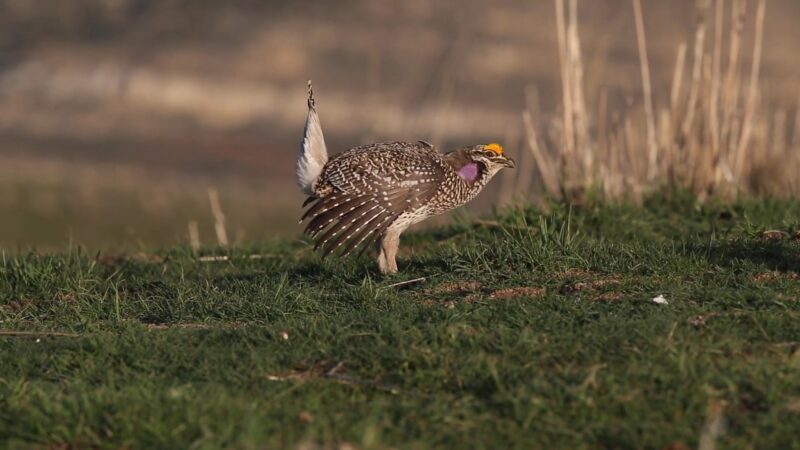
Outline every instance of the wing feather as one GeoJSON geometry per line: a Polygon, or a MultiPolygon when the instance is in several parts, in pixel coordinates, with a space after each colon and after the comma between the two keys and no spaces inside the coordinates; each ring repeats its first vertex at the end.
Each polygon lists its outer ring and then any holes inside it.
{"type": "Polygon", "coordinates": [[[331,194],[315,201],[307,201],[311,206],[300,221],[311,219],[305,231],[316,240],[315,248],[323,248],[324,256],[340,249],[343,256],[360,247],[367,249],[372,242],[382,237],[390,226],[403,214],[424,206],[436,193],[444,176],[443,162],[439,159],[438,154],[417,144],[387,143],[384,148],[373,146],[353,149],[341,154],[329,162],[323,175],[326,185],[332,187],[331,194]]]}
{"type": "Polygon", "coordinates": [[[384,210],[379,210],[373,214],[366,216],[358,222],[350,224],[346,229],[342,231],[340,235],[325,245],[324,255],[329,254],[339,249],[346,242],[353,239],[356,234],[359,234],[364,231],[375,231],[375,225],[385,221],[389,214],[384,210]]]}
{"type": "Polygon", "coordinates": [[[345,201],[331,206],[327,209],[321,210],[309,223],[305,231],[312,236],[331,224],[335,221],[340,220],[347,220],[345,216],[357,213],[367,207],[372,200],[369,196],[360,196],[356,197],[350,197],[345,201]]]}

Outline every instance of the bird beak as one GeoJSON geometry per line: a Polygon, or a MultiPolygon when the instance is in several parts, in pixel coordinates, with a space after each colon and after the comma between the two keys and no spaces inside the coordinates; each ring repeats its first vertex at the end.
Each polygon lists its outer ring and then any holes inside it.
{"type": "Polygon", "coordinates": [[[516,166],[516,164],[514,160],[510,158],[506,158],[504,162],[505,166],[508,168],[515,168],[516,166]]]}

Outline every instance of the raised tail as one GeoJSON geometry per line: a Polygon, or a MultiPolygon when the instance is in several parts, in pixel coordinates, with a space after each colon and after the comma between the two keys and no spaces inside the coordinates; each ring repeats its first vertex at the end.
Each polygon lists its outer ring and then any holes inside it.
{"type": "Polygon", "coordinates": [[[315,102],[311,82],[309,79],[308,86],[308,115],[304,131],[304,135],[299,152],[296,170],[298,184],[306,195],[313,196],[316,183],[328,159],[328,154],[320,121],[315,108],[315,102]]]}

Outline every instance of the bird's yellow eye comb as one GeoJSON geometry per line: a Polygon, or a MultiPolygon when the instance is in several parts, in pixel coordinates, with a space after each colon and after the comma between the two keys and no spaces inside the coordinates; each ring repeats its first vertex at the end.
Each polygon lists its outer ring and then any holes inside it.
{"type": "Polygon", "coordinates": [[[504,149],[500,144],[496,143],[489,143],[491,144],[486,144],[484,147],[485,150],[491,151],[498,155],[502,155],[504,153],[504,149]]]}

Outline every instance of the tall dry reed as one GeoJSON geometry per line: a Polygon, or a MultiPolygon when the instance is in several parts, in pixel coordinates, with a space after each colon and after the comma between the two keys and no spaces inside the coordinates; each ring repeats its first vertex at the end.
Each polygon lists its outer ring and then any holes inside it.
{"type": "Polygon", "coordinates": [[[800,115],[794,107],[794,121],[786,110],[774,106],[772,113],[762,104],[761,65],[764,44],[766,0],[755,0],[754,9],[748,0],[699,0],[698,17],[691,41],[678,45],[670,90],[664,95],[669,104],[658,105],[652,88],[650,64],[648,60],[646,15],[640,0],[632,0],[641,75],[642,104],[623,113],[615,112],[619,119],[608,123],[608,91],[601,91],[597,108],[588,108],[584,96],[584,75],[579,32],[577,0],[554,0],[562,89],[561,113],[542,123],[533,123],[530,104],[521,117],[528,147],[539,169],[541,188],[552,197],[581,200],[591,191],[600,193],[603,198],[639,200],[648,193],[660,189],[685,189],[704,199],[709,197],[730,198],[744,194],[786,195],[800,193],[796,175],[799,169],[800,115]],[[745,55],[748,30],[752,30],[752,49],[745,55]],[[541,129],[556,130],[554,137],[543,133],[541,129]]]}

